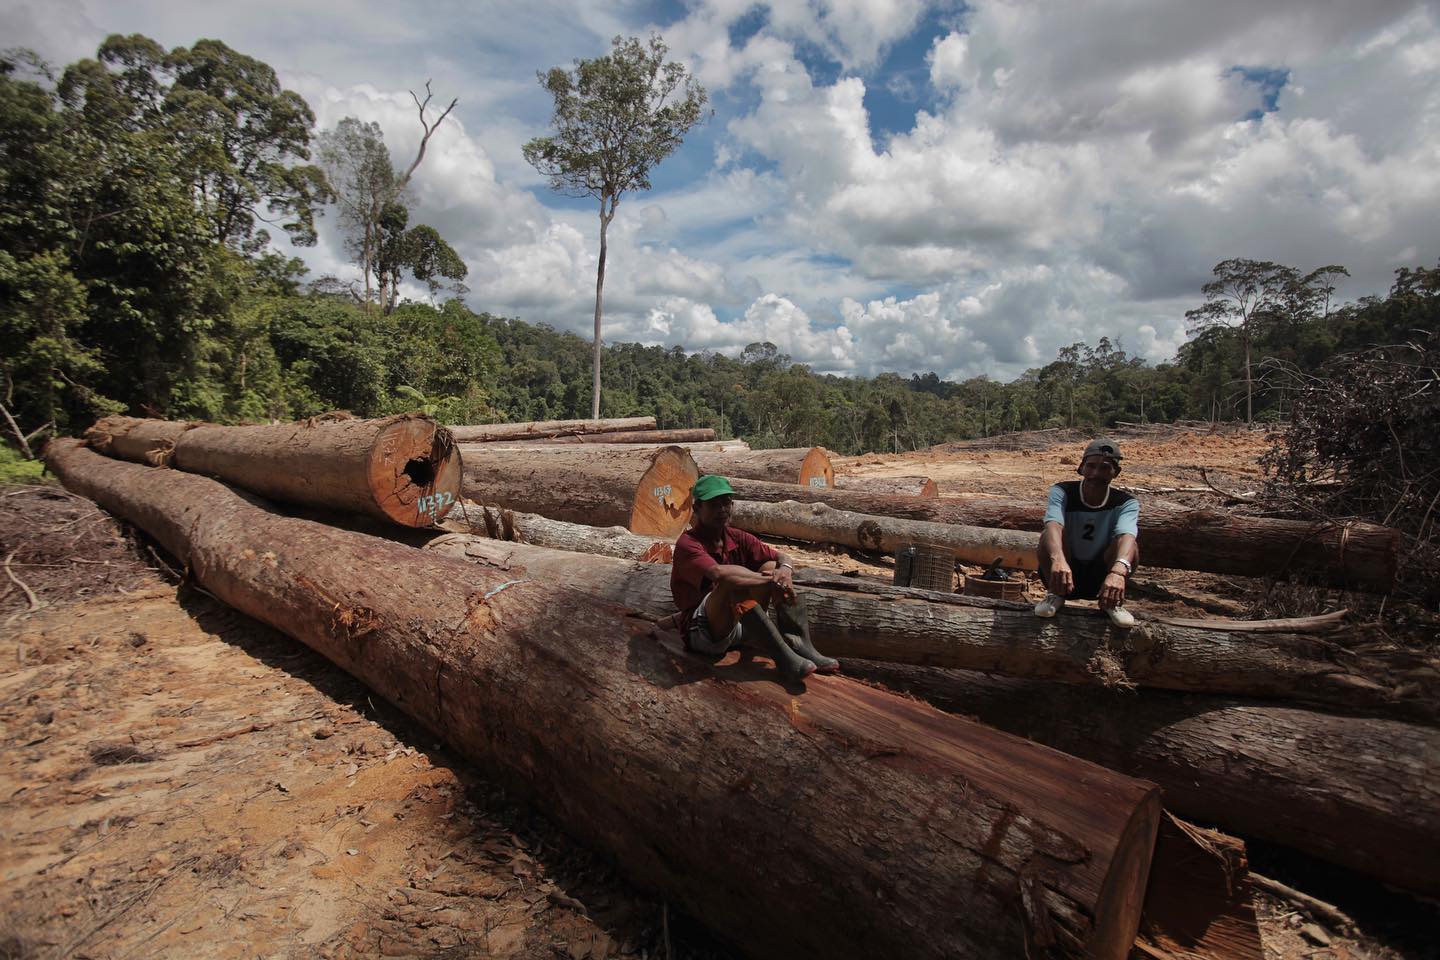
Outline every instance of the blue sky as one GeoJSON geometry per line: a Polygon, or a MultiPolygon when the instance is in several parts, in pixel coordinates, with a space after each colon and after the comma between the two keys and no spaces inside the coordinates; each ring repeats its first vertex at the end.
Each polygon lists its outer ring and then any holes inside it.
{"type": "MultiPolygon", "coordinates": [[[[142,32],[171,47],[212,36],[271,64],[329,128],[347,115],[380,123],[398,162],[413,156],[419,128],[408,92],[432,78],[437,100],[461,99],[417,175],[414,221],[434,224],[468,262],[471,307],[589,334],[598,239],[595,203],[558,198],[521,158],[520,145],[546,130],[550,105],[535,71],[606,53],[611,37],[658,31],[709,91],[715,115],[653,174],[654,190],[625,198],[610,233],[605,337],[736,353],[752,340],[770,340],[819,371],[871,375],[887,370],[1009,380],[1071,342],[1107,336],[1156,361],[1172,358],[1212,265],[1230,256],[1275,260],[1305,270],[1335,262],[1352,270],[1343,297],[1385,292],[1395,267],[1436,264],[1440,216],[1440,17],[1434,3],[1273,0],[1262,5],[1229,0],[1094,0],[1084,3],[821,0],[595,3],[549,0],[497,3],[257,0],[241,5],[163,0],[0,0],[0,33],[61,65],[90,54],[108,32],[142,32]]],[[[350,272],[335,216],[323,219],[319,246],[301,252],[316,275],[350,272]]]]}

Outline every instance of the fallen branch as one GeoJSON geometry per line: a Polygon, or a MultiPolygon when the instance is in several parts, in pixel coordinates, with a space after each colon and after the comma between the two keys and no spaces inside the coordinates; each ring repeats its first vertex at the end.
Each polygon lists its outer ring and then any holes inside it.
{"type": "Polygon", "coordinates": [[[8,578],[23,591],[29,601],[29,613],[39,609],[40,603],[33,592],[13,571],[11,565],[14,558],[18,552],[18,548],[11,552],[4,562],[3,568],[8,578]]]}

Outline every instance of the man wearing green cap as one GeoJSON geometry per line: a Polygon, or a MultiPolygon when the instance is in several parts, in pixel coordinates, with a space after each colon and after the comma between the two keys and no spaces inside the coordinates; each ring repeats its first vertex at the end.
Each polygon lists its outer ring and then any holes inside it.
{"type": "Polygon", "coordinates": [[[691,489],[694,506],[691,529],[682,534],[675,544],[671,580],[672,595],[680,611],[679,626],[689,650],[717,660],[735,646],[756,650],[772,658],[783,679],[796,682],[817,671],[830,674],[839,670],[838,661],[818,653],[811,644],[806,607],[793,588],[792,568],[786,556],[745,531],[729,526],[735,492],[725,477],[708,475],[700,477],[691,489]]]}
{"type": "Polygon", "coordinates": [[[1088,443],[1077,471],[1083,479],[1052,485],[1038,550],[1037,567],[1049,593],[1034,609],[1036,616],[1053,617],[1068,599],[1095,599],[1116,626],[1129,629],[1136,620],[1123,606],[1127,581],[1138,561],[1138,532],[1139,502],[1131,493],[1110,487],[1113,480],[1120,475],[1122,455],[1116,441],[1100,438],[1088,443]]]}

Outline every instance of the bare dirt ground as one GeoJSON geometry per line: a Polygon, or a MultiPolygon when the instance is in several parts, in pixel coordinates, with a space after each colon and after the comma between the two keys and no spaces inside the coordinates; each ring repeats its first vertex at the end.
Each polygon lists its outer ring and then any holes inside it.
{"type": "MultiPolygon", "coordinates": [[[[50,486],[0,491],[0,958],[279,957],[732,957],[723,943],[617,876],[607,864],[568,842],[561,829],[514,802],[387,705],[310,650],[182,585],[161,555],[88,502],[50,486]]],[[[1437,956],[1423,929],[1440,929],[1440,912],[1338,870],[1251,847],[1267,872],[1351,911],[1361,928],[1351,936],[1277,899],[1260,903],[1268,957],[1376,958],[1437,956]]],[[[949,449],[839,460],[839,471],[879,476],[926,473],[946,491],[1040,497],[1052,482],[1072,475],[1080,444],[1068,435],[1031,436],[949,449]]],[[[1172,434],[1126,438],[1126,484],[1182,501],[1255,490],[1263,436],[1172,434]]],[[[1136,580],[1135,607],[1235,615],[1266,608],[1266,585],[1197,574],[1157,573],[1136,580]]],[[[888,577],[887,559],[791,548],[812,564],[888,577]]],[[[1294,603],[1325,607],[1348,599],[1310,592],[1294,603]]]]}

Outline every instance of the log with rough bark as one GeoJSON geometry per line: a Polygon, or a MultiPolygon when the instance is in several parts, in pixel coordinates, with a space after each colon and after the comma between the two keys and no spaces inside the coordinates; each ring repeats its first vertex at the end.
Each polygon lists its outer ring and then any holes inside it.
{"type": "Polygon", "coordinates": [[[1392,720],[1342,716],[1214,696],[1180,695],[1156,691],[1124,692],[989,676],[971,672],[848,660],[845,671],[923,698],[939,706],[1161,785],[1167,807],[1184,817],[1252,838],[1276,842],[1429,896],[1440,894],[1440,729],[1392,720]]]}
{"type": "Polygon", "coordinates": [[[208,478],[112,461],[69,441],[49,449],[47,463],[68,487],[146,530],[179,558],[197,582],[227,604],[304,641],[386,697],[506,784],[531,798],[576,837],[605,851],[639,884],[657,891],[756,956],[908,957],[1126,956],[1134,937],[1160,809],[1156,787],[844,678],[824,677],[789,690],[762,678],[774,673],[758,664],[711,667],[669,645],[646,622],[521,566],[497,572],[405,546],[270,513],[208,478]]]}
{"type": "Polygon", "coordinates": [[[712,428],[692,428],[690,429],[665,429],[622,431],[609,432],[552,438],[549,442],[553,443],[620,444],[659,444],[663,445],[714,442],[716,431],[712,428]]]}
{"type": "Polygon", "coordinates": [[[833,485],[835,489],[886,495],[912,496],[927,499],[938,497],[938,486],[932,478],[923,476],[867,477],[844,475],[836,475],[833,485]]]}
{"type": "Polygon", "coordinates": [[[558,420],[492,424],[454,426],[450,428],[457,442],[485,442],[507,440],[524,440],[606,433],[620,431],[651,430],[656,429],[655,417],[633,417],[596,420],[558,420]]]}
{"type": "MultiPolygon", "coordinates": [[[[482,444],[460,443],[463,453],[467,448],[480,449],[534,449],[538,450],[553,449],[557,446],[568,447],[592,447],[599,443],[592,435],[573,438],[554,438],[546,440],[506,441],[498,441],[482,444]]],[[[626,444],[630,447],[655,447],[675,445],[683,447],[693,453],[697,451],[728,452],[747,451],[751,448],[745,441],[737,439],[696,442],[668,443],[626,444]]]]}
{"type": "MultiPolygon", "coordinates": [[[[1276,576],[1293,569],[1337,585],[1385,591],[1394,585],[1400,534],[1391,528],[1361,523],[1339,525],[1269,518],[1247,517],[1224,511],[1189,509],[1153,503],[1142,498],[1140,525],[1141,562],[1145,565],[1255,576],[1276,576]]],[[[975,495],[953,495],[932,499],[875,495],[851,491],[811,489],[742,478],[733,483],[739,499],[773,502],[792,500],[823,503],[851,512],[943,523],[1037,531],[1043,526],[1044,500],[1018,501],[975,495]]]]}
{"type": "Polygon", "coordinates": [[[830,459],[822,447],[759,450],[737,453],[695,453],[696,461],[703,474],[716,474],[730,478],[750,478],[786,484],[795,484],[814,489],[828,489],[833,483],[834,474],[830,459]]]}
{"type": "Polygon", "coordinates": [[[360,513],[413,527],[431,526],[446,514],[460,494],[461,458],[447,430],[428,417],[408,414],[370,421],[343,416],[319,417],[287,424],[242,426],[173,423],[166,421],[133,421],[120,435],[103,420],[92,429],[91,445],[120,458],[212,476],[273,500],[336,511],[360,513]],[[171,435],[168,452],[159,455],[156,444],[171,435]]]}
{"type": "Polygon", "coordinates": [[[104,417],[85,431],[85,440],[93,449],[120,459],[157,466],[168,465],[179,436],[195,425],[188,422],[137,418],[122,416],[104,417]]]}
{"type": "Polygon", "coordinates": [[[448,532],[479,535],[494,540],[525,543],[559,550],[648,562],[670,563],[673,557],[673,544],[670,540],[633,533],[622,526],[596,527],[553,520],[542,516],[487,506],[463,499],[440,526],[448,532]]]}
{"type": "Polygon", "coordinates": [[[673,539],[688,527],[692,510],[691,489],[700,472],[689,452],[677,446],[630,449],[625,444],[582,448],[561,446],[548,451],[504,450],[472,452],[464,462],[464,495],[478,502],[564,521],[601,526],[622,526],[637,533],[673,539]]]}
{"type": "MultiPolygon", "coordinates": [[[[1433,662],[1416,653],[1388,648],[1354,651],[1364,634],[1333,617],[1299,621],[1194,621],[1142,617],[1131,631],[1116,630],[1099,612],[1068,607],[1052,620],[1036,619],[1027,604],[889,586],[816,570],[799,570],[795,580],[807,596],[816,644],[829,655],[999,672],[1007,675],[1092,685],[1137,686],[1293,700],[1379,714],[1387,713],[1435,722],[1440,715],[1433,662]]],[[[585,587],[598,596],[660,618],[673,612],[668,565],[634,563],[464,535],[445,535],[432,540],[426,548],[500,567],[516,564],[585,587]]]]}
{"type": "Polygon", "coordinates": [[[758,535],[819,543],[834,543],[860,550],[893,554],[902,544],[924,543],[945,547],[954,551],[956,559],[964,563],[988,565],[998,558],[1006,568],[1032,570],[1036,568],[1036,552],[1039,534],[1029,532],[909,520],[837,510],[825,503],[773,502],[736,499],[731,520],[733,525],[758,535]]]}

